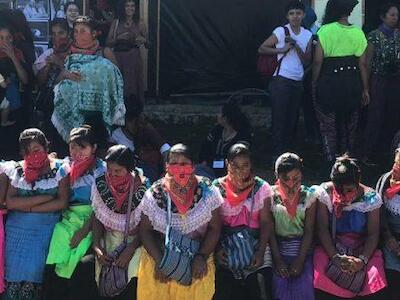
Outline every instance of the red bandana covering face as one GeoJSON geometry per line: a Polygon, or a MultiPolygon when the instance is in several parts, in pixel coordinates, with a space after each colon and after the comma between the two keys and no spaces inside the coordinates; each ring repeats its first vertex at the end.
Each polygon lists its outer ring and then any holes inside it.
{"type": "Polygon", "coordinates": [[[93,38],[92,34],[89,32],[84,32],[76,35],[74,44],[71,47],[71,51],[74,55],[75,53],[80,54],[93,55],[97,52],[99,48],[99,44],[98,40],[93,38]]]}
{"type": "Polygon", "coordinates": [[[28,154],[24,156],[24,168],[25,180],[29,183],[36,181],[39,177],[43,169],[49,166],[50,162],[48,157],[48,153],[43,151],[44,152],[36,152],[28,154]]]}
{"type": "Polygon", "coordinates": [[[385,197],[389,200],[393,199],[399,192],[400,194],[400,167],[399,165],[395,163],[393,166],[392,171],[392,176],[390,180],[390,187],[387,188],[385,192],[385,197]]]}
{"type": "Polygon", "coordinates": [[[350,204],[357,198],[358,194],[358,189],[355,189],[354,191],[343,194],[336,189],[334,186],[332,194],[333,200],[333,204],[334,212],[337,218],[340,218],[344,207],[350,204]]]}
{"type": "Polygon", "coordinates": [[[225,183],[226,197],[227,200],[231,206],[236,206],[242,203],[248,198],[250,193],[254,187],[255,183],[254,180],[254,176],[250,173],[245,177],[240,174],[232,172],[228,169],[228,174],[225,179],[225,183]]]}
{"type": "Polygon", "coordinates": [[[85,173],[94,165],[96,159],[94,155],[89,156],[85,158],[86,157],[72,157],[73,161],[71,165],[70,174],[70,180],[71,184],[72,184],[85,173]]]}
{"type": "Polygon", "coordinates": [[[117,209],[119,210],[121,209],[124,202],[127,198],[129,195],[131,184],[133,184],[132,179],[132,174],[128,173],[127,175],[123,176],[110,176],[108,172],[106,174],[106,181],[111,192],[116,202],[117,209]]]}
{"type": "Polygon", "coordinates": [[[290,180],[291,184],[284,182],[286,183],[280,182],[282,181],[278,179],[276,183],[277,188],[280,195],[283,203],[290,217],[293,218],[296,216],[297,212],[297,208],[300,198],[301,184],[301,180],[296,181],[296,182],[291,181],[290,180]]]}
{"type": "MultiPolygon", "coordinates": [[[[23,56],[22,52],[18,49],[14,47],[12,48],[14,48],[14,52],[16,57],[19,61],[21,61],[23,60],[23,56]]],[[[8,55],[4,52],[0,50],[0,59],[8,58],[8,55]]],[[[9,42],[4,41],[0,41],[0,47],[1,47],[9,42]]]]}
{"type": "Polygon", "coordinates": [[[192,205],[194,201],[194,195],[197,188],[197,180],[194,174],[194,169],[192,165],[170,165],[168,163],[166,167],[167,173],[164,178],[164,184],[166,189],[180,214],[186,214],[192,205]]]}

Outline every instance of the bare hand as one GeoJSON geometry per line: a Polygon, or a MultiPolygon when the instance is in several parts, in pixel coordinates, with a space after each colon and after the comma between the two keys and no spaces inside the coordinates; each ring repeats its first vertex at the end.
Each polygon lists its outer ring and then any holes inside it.
{"type": "Polygon", "coordinates": [[[126,247],[123,252],[122,252],[114,263],[119,267],[125,269],[127,268],[135,252],[130,249],[130,247],[126,247]]]}
{"type": "Polygon", "coordinates": [[[53,54],[49,56],[48,56],[46,60],[47,64],[52,64],[60,66],[63,66],[64,65],[64,61],[57,56],[53,54]]]}
{"type": "Polygon", "coordinates": [[[71,72],[64,70],[62,74],[62,79],[66,80],[65,79],[69,80],[76,81],[76,82],[82,80],[82,76],[79,72],[75,71],[71,71],[71,72]]]}
{"type": "Polygon", "coordinates": [[[156,280],[162,283],[168,283],[171,279],[167,277],[164,273],[161,272],[158,266],[158,264],[156,264],[155,267],[154,276],[156,280]]]}
{"type": "Polygon", "coordinates": [[[228,259],[226,253],[223,248],[221,248],[216,252],[216,256],[217,260],[221,265],[226,266],[227,266],[228,262],[228,259]]]}
{"type": "Polygon", "coordinates": [[[362,105],[365,106],[369,105],[370,101],[370,95],[368,90],[364,90],[363,92],[362,99],[362,105]]]}
{"type": "Polygon", "coordinates": [[[10,44],[12,43],[5,43],[0,47],[0,51],[1,49],[9,58],[13,60],[14,59],[16,58],[14,50],[14,47],[10,44]]]}
{"type": "Polygon", "coordinates": [[[356,257],[349,257],[349,260],[351,264],[350,266],[350,270],[354,273],[361,271],[364,267],[365,265],[363,261],[360,258],[356,257]]]}
{"type": "Polygon", "coordinates": [[[264,262],[264,253],[262,251],[258,251],[254,253],[250,267],[251,270],[256,270],[262,266],[264,262]]]}
{"type": "Polygon", "coordinates": [[[207,262],[205,258],[201,255],[196,255],[192,263],[192,275],[194,279],[200,279],[207,275],[208,270],[207,267],[207,262]]]}
{"type": "Polygon", "coordinates": [[[140,46],[146,43],[146,39],[142,36],[138,36],[137,38],[136,36],[135,42],[137,46],[140,46]]]}
{"type": "Polygon", "coordinates": [[[289,272],[290,276],[296,277],[300,275],[302,273],[304,266],[304,259],[303,259],[298,256],[290,266],[289,268],[289,272]]]}
{"type": "Polygon", "coordinates": [[[83,239],[87,236],[87,232],[82,229],[80,229],[75,232],[70,242],[70,248],[72,249],[77,247],[83,239]]]}
{"type": "Polygon", "coordinates": [[[297,42],[297,41],[290,36],[286,36],[288,37],[285,37],[285,43],[289,43],[293,45],[291,46],[293,46],[298,43],[297,42]]]}
{"type": "Polygon", "coordinates": [[[118,34],[117,40],[129,40],[133,38],[133,34],[130,32],[125,32],[123,33],[119,35],[118,34]]]}
{"type": "Polygon", "coordinates": [[[291,50],[294,46],[294,45],[290,43],[286,43],[284,47],[282,48],[281,49],[281,53],[286,53],[291,50]]]}
{"type": "Polygon", "coordinates": [[[93,248],[96,254],[98,260],[101,265],[105,266],[109,266],[113,261],[113,259],[107,255],[106,256],[106,252],[102,247],[98,246],[94,246],[93,248]]]}
{"type": "Polygon", "coordinates": [[[279,276],[283,278],[287,278],[291,275],[289,273],[288,268],[285,262],[280,258],[280,259],[276,261],[275,266],[276,271],[279,276]]]}
{"type": "Polygon", "coordinates": [[[394,254],[398,256],[400,256],[400,246],[398,241],[393,237],[388,237],[390,238],[385,239],[385,247],[394,254]]]}

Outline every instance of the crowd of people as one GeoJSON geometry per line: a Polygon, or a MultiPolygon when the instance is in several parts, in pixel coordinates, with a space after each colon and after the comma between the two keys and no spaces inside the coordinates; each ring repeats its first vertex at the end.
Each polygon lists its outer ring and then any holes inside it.
{"type": "Polygon", "coordinates": [[[254,174],[259,163],[252,160],[253,134],[249,120],[237,103],[229,102],[222,106],[217,125],[209,132],[196,158],[189,146],[181,143],[171,146],[144,116],[143,64],[139,50],[147,45],[147,31],[139,16],[137,1],[120,0],[114,14],[105,14],[100,26],[93,17],[79,15],[79,6],[72,2],[65,4],[63,18],[56,18],[50,23],[51,47],[35,60],[31,32],[22,11],[0,11],[0,91],[1,129],[18,126],[20,159],[0,161],[0,291],[4,299],[16,300],[55,299],[282,299],[400,299],[400,145],[395,143],[393,168],[382,176],[373,188],[363,185],[360,163],[368,165],[377,149],[390,149],[393,137],[400,128],[399,102],[396,98],[400,61],[399,9],[393,3],[383,6],[380,15],[383,24],[367,36],[348,19],[358,0],[328,0],[323,26],[316,31],[315,16],[307,17],[307,11],[302,1],[289,1],[286,10],[288,24],[277,28],[259,48],[259,54],[277,58],[269,89],[272,107],[273,158],[275,179],[270,183],[254,174]],[[299,109],[306,95],[311,96],[304,116],[310,120],[311,128],[318,128],[326,158],[325,172],[330,174],[328,181],[309,186],[304,178],[303,158],[291,151],[299,116],[299,109]],[[362,152],[356,154],[355,143],[362,105],[366,116],[366,124],[362,136],[362,152]],[[33,101],[35,83],[39,87],[33,101]],[[301,25],[313,28],[313,33],[301,25]]]}

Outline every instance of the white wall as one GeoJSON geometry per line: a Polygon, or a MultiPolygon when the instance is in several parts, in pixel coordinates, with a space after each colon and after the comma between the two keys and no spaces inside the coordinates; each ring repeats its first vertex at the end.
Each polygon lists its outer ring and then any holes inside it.
{"type": "MultiPolygon", "coordinates": [[[[366,0],[359,0],[359,3],[355,8],[350,18],[350,22],[360,27],[362,27],[362,25],[364,21],[364,1],[366,0]]],[[[318,18],[318,22],[322,22],[322,20],[324,13],[326,4],[329,0],[314,0],[313,2],[314,8],[316,12],[318,18]]]]}

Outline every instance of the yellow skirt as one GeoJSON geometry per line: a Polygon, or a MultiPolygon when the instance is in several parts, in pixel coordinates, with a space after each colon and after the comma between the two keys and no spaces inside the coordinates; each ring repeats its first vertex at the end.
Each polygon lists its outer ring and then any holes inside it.
{"type": "Polygon", "coordinates": [[[173,280],[167,283],[162,283],[156,280],[154,277],[155,262],[151,256],[143,249],[141,255],[138,274],[137,297],[138,300],[159,300],[163,299],[174,300],[211,300],[215,292],[215,267],[213,257],[211,255],[207,262],[208,270],[207,275],[201,279],[193,281],[190,286],[184,286],[179,284],[173,280]]]}

